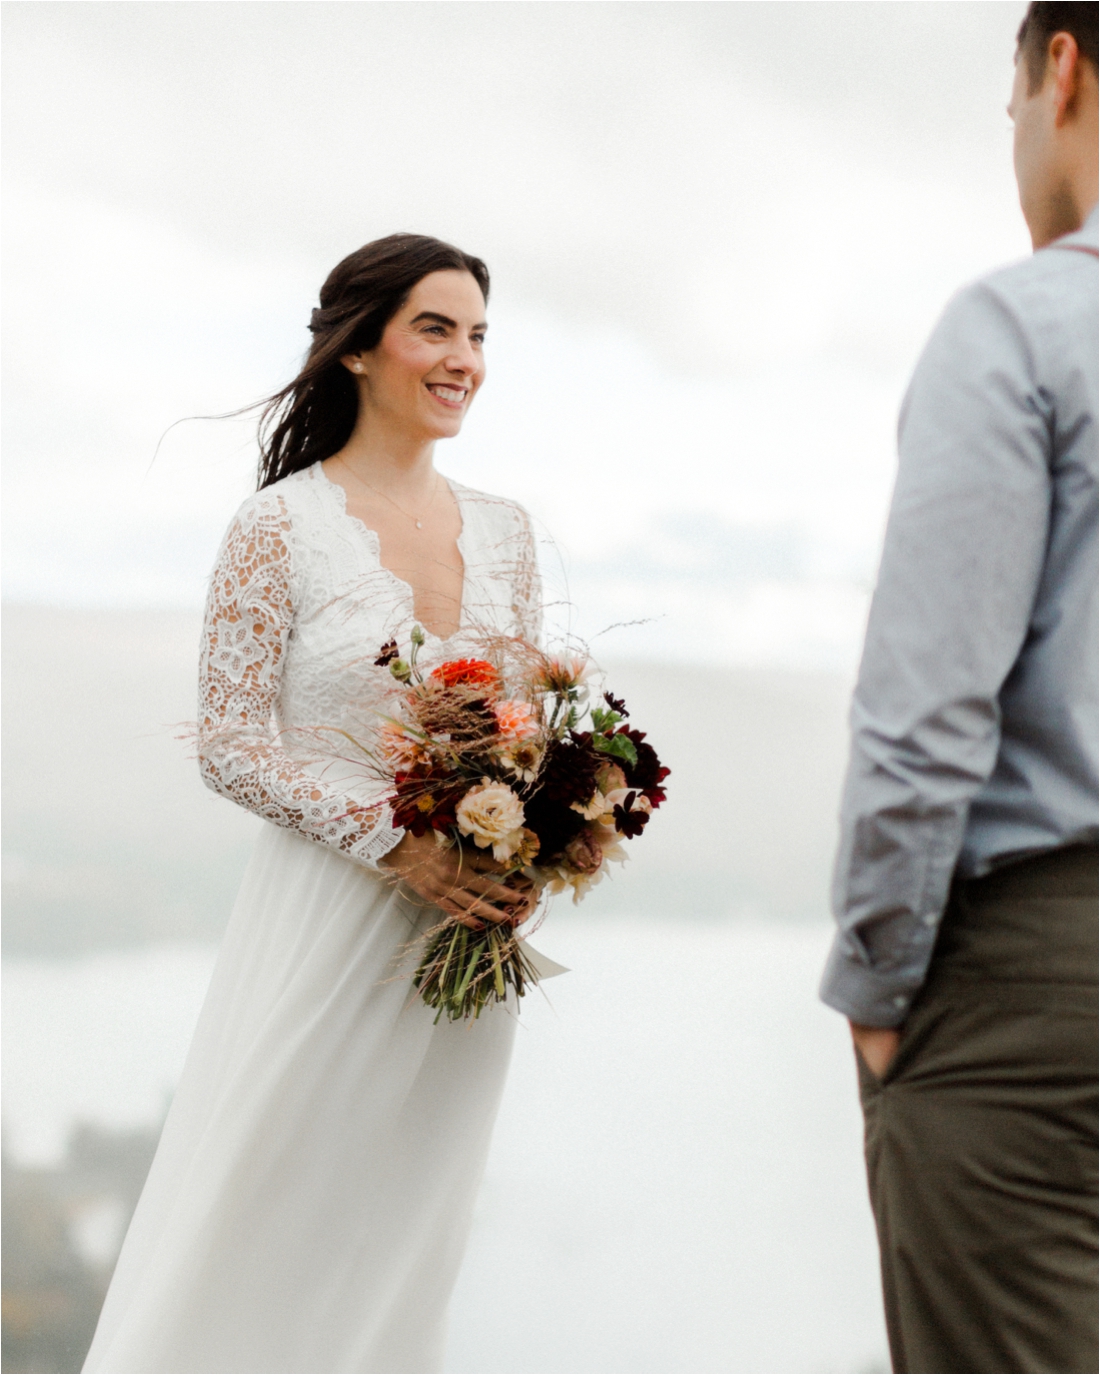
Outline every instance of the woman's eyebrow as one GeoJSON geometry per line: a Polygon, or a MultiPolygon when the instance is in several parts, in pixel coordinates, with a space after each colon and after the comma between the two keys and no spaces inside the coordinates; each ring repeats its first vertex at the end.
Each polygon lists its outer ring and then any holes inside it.
{"type": "MultiPolygon", "coordinates": [[[[453,329],[459,328],[457,322],[437,312],[431,311],[423,311],[415,317],[410,323],[415,324],[425,320],[432,320],[453,329]]],[[[473,330],[483,331],[488,327],[485,321],[472,326],[473,330]]]]}

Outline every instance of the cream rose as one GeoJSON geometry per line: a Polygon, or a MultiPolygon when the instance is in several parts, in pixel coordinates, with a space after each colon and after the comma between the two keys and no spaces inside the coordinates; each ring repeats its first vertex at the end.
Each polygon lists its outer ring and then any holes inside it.
{"type": "Polygon", "coordinates": [[[456,808],[456,821],[461,834],[471,836],[477,846],[484,848],[492,847],[494,858],[500,861],[510,859],[524,843],[524,813],[521,801],[507,785],[486,780],[483,784],[472,787],[456,808]]]}

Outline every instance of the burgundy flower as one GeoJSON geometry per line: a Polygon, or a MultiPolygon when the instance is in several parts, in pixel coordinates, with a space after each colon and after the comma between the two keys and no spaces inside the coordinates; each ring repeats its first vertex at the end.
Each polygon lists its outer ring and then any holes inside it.
{"type": "Polygon", "coordinates": [[[539,864],[552,865],[558,861],[569,844],[586,826],[585,819],[567,805],[548,796],[544,788],[539,786],[532,797],[523,799],[526,824],[538,837],[540,843],[539,864]]]}
{"type": "Polygon", "coordinates": [[[449,776],[439,776],[429,766],[396,773],[393,808],[393,825],[395,829],[405,828],[418,837],[423,836],[429,829],[446,831],[456,825],[456,807],[466,792],[466,786],[449,776]]]}
{"type": "Polygon", "coordinates": [[[639,790],[647,799],[653,807],[658,807],[667,797],[666,791],[661,785],[671,772],[669,768],[662,765],[654,749],[646,741],[644,732],[628,728],[622,732],[630,738],[637,752],[637,764],[624,768],[628,785],[639,790]]]}
{"type": "Polygon", "coordinates": [[[614,823],[617,831],[625,837],[630,838],[641,834],[649,820],[649,813],[643,810],[632,810],[637,797],[636,792],[629,792],[621,805],[616,805],[613,810],[614,823]]]}
{"type": "Polygon", "coordinates": [[[569,805],[575,802],[586,803],[592,796],[596,787],[596,772],[602,760],[591,747],[591,736],[589,732],[580,733],[572,732],[569,740],[551,741],[546,753],[541,778],[541,789],[552,800],[569,805]]]}

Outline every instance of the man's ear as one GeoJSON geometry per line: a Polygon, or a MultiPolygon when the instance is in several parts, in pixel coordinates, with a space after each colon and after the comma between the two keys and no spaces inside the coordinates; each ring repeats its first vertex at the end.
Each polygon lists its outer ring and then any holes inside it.
{"type": "Polygon", "coordinates": [[[1062,128],[1076,111],[1077,99],[1083,74],[1082,69],[1083,60],[1075,39],[1069,33],[1061,32],[1051,38],[1047,60],[1047,80],[1053,78],[1055,106],[1055,127],[1062,128]]]}

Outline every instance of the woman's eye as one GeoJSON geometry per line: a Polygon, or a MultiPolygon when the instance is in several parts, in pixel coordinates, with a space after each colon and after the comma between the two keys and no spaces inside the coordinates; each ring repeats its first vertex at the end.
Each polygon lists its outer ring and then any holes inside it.
{"type": "Polygon", "coordinates": [[[478,333],[471,336],[472,342],[480,346],[484,344],[486,335],[478,333]]]}
{"type": "Polygon", "coordinates": [[[430,333],[434,333],[440,335],[444,335],[445,333],[444,327],[440,325],[431,325],[426,327],[425,332],[430,333]]]}

